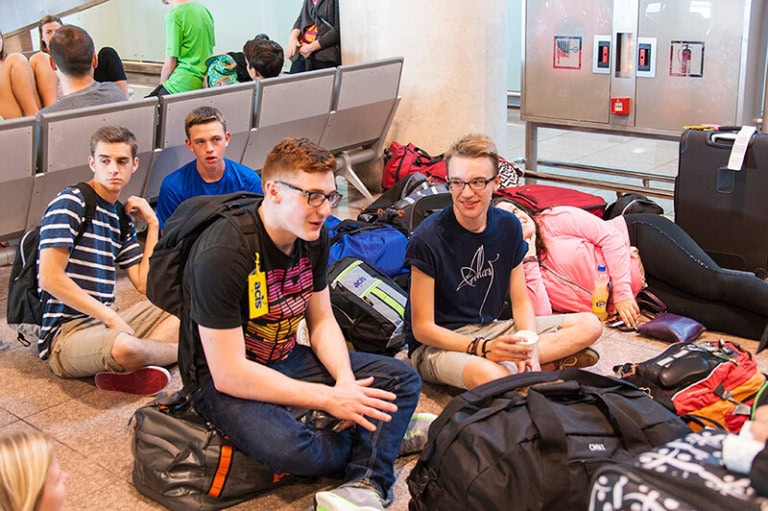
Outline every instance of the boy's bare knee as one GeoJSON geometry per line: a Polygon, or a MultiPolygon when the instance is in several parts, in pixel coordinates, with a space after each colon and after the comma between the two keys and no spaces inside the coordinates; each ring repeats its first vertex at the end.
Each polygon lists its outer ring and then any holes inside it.
{"type": "Polygon", "coordinates": [[[139,340],[132,336],[126,333],[121,333],[114,339],[110,352],[112,358],[120,365],[127,370],[131,370],[137,365],[138,361],[141,357],[141,348],[139,344],[139,340]]]}
{"type": "Polygon", "coordinates": [[[570,327],[573,340],[580,340],[583,347],[587,347],[594,343],[602,334],[602,323],[594,314],[587,312],[569,314],[569,317],[564,324],[564,326],[570,327]]]}
{"type": "Polygon", "coordinates": [[[583,317],[585,337],[586,337],[590,345],[598,339],[602,335],[603,329],[602,323],[593,313],[581,313],[583,317]]]}
{"type": "Polygon", "coordinates": [[[489,360],[478,357],[466,365],[462,375],[462,380],[467,388],[471,389],[477,386],[509,375],[509,371],[499,364],[489,360]]]}

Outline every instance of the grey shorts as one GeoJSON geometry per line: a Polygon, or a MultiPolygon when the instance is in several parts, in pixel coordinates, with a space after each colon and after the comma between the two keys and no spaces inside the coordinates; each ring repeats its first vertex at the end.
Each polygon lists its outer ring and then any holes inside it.
{"type": "MultiPolygon", "coordinates": [[[[426,345],[422,345],[411,354],[411,364],[419,373],[425,381],[453,386],[459,388],[466,389],[462,377],[465,366],[473,359],[474,355],[456,351],[448,351],[426,345]]],[[[454,331],[458,333],[474,337],[494,338],[506,334],[512,334],[516,332],[513,319],[485,324],[474,324],[462,326],[454,331]]],[[[561,328],[564,320],[562,315],[536,317],[536,330],[538,334],[555,332],[561,328]]]]}
{"type": "MultiPolygon", "coordinates": [[[[57,376],[65,378],[76,378],[90,376],[102,371],[120,372],[124,370],[110,354],[115,338],[124,332],[107,328],[102,321],[89,317],[65,322],[52,341],[48,360],[50,368],[57,376]]],[[[160,309],[147,300],[143,300],[120,312],[120,316],[134,330],[136,338],[145,338],[161,322],[171,315],[160,309]]]]}

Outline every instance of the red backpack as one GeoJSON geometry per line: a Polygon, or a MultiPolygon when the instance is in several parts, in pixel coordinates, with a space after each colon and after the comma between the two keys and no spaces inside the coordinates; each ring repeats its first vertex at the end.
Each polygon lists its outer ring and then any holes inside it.
{"type": "Polygon", "coordinates": [[[702,426],[713,425],[724,428],[736,434],[750,417],[756,400],[766,382],[766,377],[758,369],[757,363],[753,355],[734,342],[721,339],[717,341],[678,342],[672,344],[658,356],[639,363],[628,363],[612,368],[616,374],[650,393],[654,398],[687,420],[692,429],[697,430],[702,426]]]}
{"type": "Polygon", "coordinates": [[[382,188],[386,190],[408,175],[417,172],[429,176],[434,176],[445,179],[447,172],[442,154],[433,157],[423,150],[410,143],[403,145],[394,140],[385,152],[384,157],[384,167],[382,173],[382,188]]]}

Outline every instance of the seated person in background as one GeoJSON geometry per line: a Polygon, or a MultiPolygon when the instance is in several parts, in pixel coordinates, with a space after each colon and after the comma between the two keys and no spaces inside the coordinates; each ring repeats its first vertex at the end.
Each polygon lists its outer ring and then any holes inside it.
{"type": "Polygon", "coordinates": [[[412,364],[425,380],[469,389],[528,366],[535,367],[530,347],[517,345],[523,338],[516,335],[517,330],[531,330],[539,333],[539,361],[543,369],[590,366],[598,361],[598,353],[588,348],[601,334],[602,328],[597,318],[591,313],[536,317],[527,293],[523,263],[528,246],[523,242],[521,224],[512,214],[490,207],[492,195],[499,183],[497,147],[487,136],[469,135],[456,142],[445,155],[448,176],[447,181],[454,204],[430,216],[418,226],[408,243],[405,264],[411,268],[410,294],[406,314],[406,327],[412,364]],[[513,321],[499,321],[506,297],[511,299],[513,321]],[[501,362],[513,362],[510,367],[501,362]]]}
{"type": "Polygon", "coordinates": [[[212,55],[215,42],[214,20],[208,9],[201,4],[190,0],[161,0],[172,8],[165,16],[165,57],[160,78],[160,83],[147,97],[171,94],[200,89],[207,70],[205,60],[212,55]]]}
{"type": "Polygon", "coordinates": [[[406,436],[425,439],[426,423],[412,416],[420,395],[420,378],[410,366],[394,358],[358,352],[349,353],[343,335],[332,313],[326,272],[329,240],[323,223],[342,196],[335,190],[335,156],[305,138],[287,138],[276,145],[266,157],[263,171],[264,201],[243,211],[243,222],[256,224],[253,246],[259,247],[256,257],[243,243],[240,229],[225,219],[203,232],[193,247],[183,275],[185,294],[190,297],[190,310],[183,313],[179,357],[181,376],[199,413],[229,437],[239,449],[279,473],[319,477],[344,475],[344,484],[333,490],[315,494],[316,509],[329,510],[354,509],[382,510],[391,499],[394,480],[393,464],[406,436]],[[340,420],[332,431],[296,419],[295,409],[320,410],[340,420]],[[309,331],[309,346],[297,344],[297,328],[304,317],[309,331]],[[259,288],[265,290],[264,307],[255,310],[250,304],[259,288]]]}
{"type": "Polygon", "coordinates": [[[253,39],[246,42],[243,48],[243,52],[247,65],[248,73],[253,80],[278,76],[282,70],[284,62],[284,55],[282,47],[277,43],[264,34],[260,34],[253,39]]]}
{"type": "Polygon", "coordinates": [[[768,321],[768,283],[749,273],[722,269],[677,225],[662,215],[646,214],[628,214],[605,221],[579,208],[562,206],[546,209],[534,215],[523,207],[502,199],[497,206],[512,212],[520,219],[525,239],[532,248],[531,263],[526,265],[526,274],[531,290],[531,299],[537,311],[550,308],[563,312],[589,311],[592,305],[591,296],[597,266],[604,263],[612,283],[611,305],[622,321],[629,326],[636,326],[641,315],[635,297],[643,286],[640,262],[641,257],[648,289],[665,303],[669,311],[695,319],[710,329],[752,339],[764,338],[768,321]],[[632,246],[639,250],[639,258],[632,255],[632,246]]]}
{"type": "Polygon", "coordinates": [[[195,108],[185,119],[185,143],[191,152],[195,155],[195,159],[166,176],[162,182],[156,206],[156,211],[161,231],[165,223],[181,202],[191,197],[202,195],[217,195],[240,191],[262,193],[261,179],[256,171],[224,157],[225,151],[231,137],[222,114],[218,109],[208,106],[195,108]]]}
{"type": "Polygon", "coordinates": [[[64,24],[60,17],[52,15],[47,15],[42,17],[38,23],[39,41],[40,51],[32,55],[29,60],[34,72],[38,96],[42,106],[47,106],[54,103],[61,94],[61,88],[54,70],[50,62],[50,53],[48,45],[51,37],[56,30],[64,24]]]}
{"type": "Polygon", "coordinates": [[[63,94],[55,103],[42,109],[40,113],[55,112],[128,100],[126,96],[118,86],[111,82],[97,82],[94,78],[94,70],[97,60],[92,39],[86,31],[79,27],[72,25],[63,25],[54,32],[49,42],[49,47],[51,54],[49,58],[62,86],[63,94]]]}
{"type": "Polygon", "coordinates": [[[0,119],[11,119],[26,116],[35,115],[41,106],[36,98],[35,79],[29,63],[21,53],[6,54],[4,38],[0,32],[0,119]]]}
{"type": "Polygon", "coordinates": [[[12,432],[5,432],[0,437],[0,509],[11,511],[58,511],[63,509],[67,491],[66,484],[69,474],[61,469],[54,451],[54,441],[42,432],[29,429],[12,432]]]}
{"type": "Polygon", "coordinates": [[[204,87],[212,87],[221,86],[278,76],[282,70],[284,59],[282,47],[265,34],[258,34],[255,38],[246,42],[243,48],[243,52],[230,52],[209,57],[205,62],[208,68],[204,82],[204,87]]]}
{"type": "MultiPolygon", "coordinates": [[[[30,62],[35,73],[37,87],[44,106],[51,104],[55,101],[59,94],[58,79],[50,64],[49,53],[49,41],[54,32],[63,25],[62,18],[52,15],[46,15],[39,21],[38,26],[40,45],[40,51],[30,58],[30,62]]],[[[129,96],[126,76],[122,61],[116,51],[110,47],[104,47],[99,50],[97,57],[97,64],[94,71],[94,79],[98,82],[113,82],[120,88],[128,100],[129,96]]]]}
{"type": "Polygon", "coordinates": [[[98,82],[111,82],[116,84],[123,92],[128,100],[130,97],[127,84],[127,78],[121,58],[115,49],[111,47],[102,47],[99,51],[97,57],[97,65],[94,71],[94,79],[98,82]]]}
{"type": "Polygon", "coordinates": [[[39,355],[58,377],[79,378],[96,375],[96,387],[105,390],[113,390],[143,395],[156,394],[171,380],[168,371],[150,364],[165,366],[176,363],[179,320],[144,300],[121,312],[114,306],[115,298],[116,265],[124,269],[131,283],[140,293],[145,294],[149,260],[159,235],[157,218],[145,199],[134,196],[128,197],[124,205],[125,212],[147,223],[146,239],[143,250],[137,241],[132,221],[127,236],[121,239],[121,224],[117,201],[121,189],[127,185],[138,166],[136,138],[128,129],[117,127],[101,127],[91,137],[88,163],[95,176],[88,183],[98,195],[96,211],[77,244],[75,238],[85,220],[85,199],[78,187],[67,187],[50,202],[43,218],[40,230],[38,273],[39,285],[43,291],[44,311],[38,347],[39,355]]]}

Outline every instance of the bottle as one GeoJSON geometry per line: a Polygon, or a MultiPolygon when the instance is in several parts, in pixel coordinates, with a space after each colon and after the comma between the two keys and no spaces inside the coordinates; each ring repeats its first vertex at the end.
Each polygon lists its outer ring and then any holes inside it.
{"type": "Polygon", "coordinates": [[[609,277],[605,265],[600,264],[597,268],[597,273],[595,279],[595,284],[592,296],[592,311],[601,321],[605,321],[608,317],[607,308],[607,304],[609,296],[609,277]]]}

